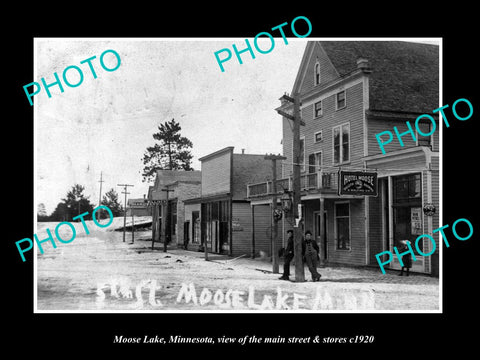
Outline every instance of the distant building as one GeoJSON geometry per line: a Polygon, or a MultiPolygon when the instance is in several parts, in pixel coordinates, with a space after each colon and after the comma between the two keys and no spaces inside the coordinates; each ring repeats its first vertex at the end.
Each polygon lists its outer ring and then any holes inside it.
{"type": "Polygon", "coordinates": [[[145,196],[143,197],[145,198],[133,199],[128,199],[127,204],[127,216],[132,216],[132,212],[134,216],[151,216],[151,210],[147,205],[147,200],[145,196]]]}

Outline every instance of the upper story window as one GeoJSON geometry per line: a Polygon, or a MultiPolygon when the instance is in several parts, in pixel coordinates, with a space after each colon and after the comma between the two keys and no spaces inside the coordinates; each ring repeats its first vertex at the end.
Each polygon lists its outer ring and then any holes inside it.
{"type": "Polygon", "coordinates": [[[346,94],[344,89],[343,91],[341,91],[336,94],[336,110],[342,109],[342,108],[346,107],[346,94]]]}
{"type": "Polygon", "coordinates": [[[319,101],[314,104],[314,116],[315,118],[321,116],[323,114],[322,109],[322,101],[319,101]]]}
{"type": "MultiPolygon", "coordinates": [[[[422,136],[417,129],[416,127],[415,129],[417,142],[417,146],[427,146],[431,148],[432,148],[432,135],[428,136],[422,136]]],[[[427,134],[431,133],[431,127],[432,129],[431,123],[423,123],[419,122],[418,126],[423,134],[427,134]]]]}
{"type": "Polygon", "coordinates": [[[314,66],[314,85],[319,85],[320,83],[320,65],[318,61],[317,61],[314,66]]]}
{"type": "Polygon", "coordinates": [[[345,163],[350,161],[350,124],[346,123],[333,128],[333,160],[334,164],[340,164],[345,163]]]}

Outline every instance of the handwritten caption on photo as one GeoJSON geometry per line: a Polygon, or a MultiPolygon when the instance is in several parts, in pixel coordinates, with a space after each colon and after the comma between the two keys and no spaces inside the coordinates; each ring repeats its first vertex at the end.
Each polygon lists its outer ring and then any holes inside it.
{"type": "Polygon", "coordinates": [[[160,308],[172,305],[179,308],[183,305],[204,306],[212,305],[219,309],[252,310],[371,310],[375,308],[375,299],[374,292],[369,289],[335,289],[317,288],[314,296],[309,298],[306,294],[289,293],[278,287],[275,290],[274,294],[265,294],[260,297],[253,286],[248,286],[248,291],[232,289],[219,289],[213,290],[205,287],[199,292],[193,283],[181,283],[174,304],[167,304],[163,302],[162,296],[167,297],[169,290],[151,279],[143,280],[138,283],[133,292],[130,283],[116,279],[97,283],[96,300],[97,309],[109,306],[104,302],[107,298],[105,291],[110,292],[110,300],[121,299],[134,299],[135,294],[136,301],[128,305],[132,309],[143,309],[147,300],[149,307],[160,308]],[[144,288],[148,294],[148,299],[143,297],[144,288]]]}

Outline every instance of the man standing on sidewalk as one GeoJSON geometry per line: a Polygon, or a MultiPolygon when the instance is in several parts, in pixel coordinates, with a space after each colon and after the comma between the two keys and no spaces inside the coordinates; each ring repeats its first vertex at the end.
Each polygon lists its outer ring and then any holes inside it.
{"type": "Polygon", "coordinates": [[[312,235],[310,231],[305,231],[305,239],[302,243],[302,253],[306,263],[312,276],[312,282],[319,281],[321,275],[317,271],[317,266],[319,258],[319,247],[316,241],[312,241],[312,235]]]}
{"type": "Polygon", "coordinates": [[[283,275],[278,279],[283,280],[289,280],[290,270],[290,263],[294,257],[294,249],[293,234],[293,230],[288,230],[287,233],[288,238],[287,242],[287,246],[284,252],[284,264],[283,275]]]}

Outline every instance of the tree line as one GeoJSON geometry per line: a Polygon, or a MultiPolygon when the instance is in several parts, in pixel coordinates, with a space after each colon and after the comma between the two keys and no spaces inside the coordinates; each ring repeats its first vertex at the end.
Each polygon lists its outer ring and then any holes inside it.
{"type": "MultiPolygon", "coordinates": [[[[95,207],[90,201],[88,196],[84,194],[85,187],[79,184],[75,184],[67,193],[65,197],[57,205],[54,211],[49,215],[47,215],[46,209],[43,203],[38,204],[37,213],[37,221],[72,221],[74,217],[86,212],[89,214],[83,218],[91,221],[91,215],[95,207]]],[[[123,208],[119,201],[118,194],[112,187],[103,197],[100,205],[106,205],[111,210],[114,217],[123,215],[123,208]]],[[[101,217],[101,213],[97,212],[96,217],[101,217]]]]}

